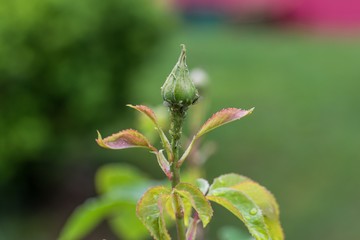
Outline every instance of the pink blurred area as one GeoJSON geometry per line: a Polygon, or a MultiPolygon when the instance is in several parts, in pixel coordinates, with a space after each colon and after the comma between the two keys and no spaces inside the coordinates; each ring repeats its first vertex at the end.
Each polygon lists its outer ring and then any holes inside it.
{"type": "Polygon", "coordinates": [[[254,13],[261,13],[266,14],[274,18],[279,19],[284,22],[295,23],[318,27],[353,27],[360,28],[360,0],[176,0],[176,5],[185,12],[204,11],[214,12],[233,16],[254,13]]]}

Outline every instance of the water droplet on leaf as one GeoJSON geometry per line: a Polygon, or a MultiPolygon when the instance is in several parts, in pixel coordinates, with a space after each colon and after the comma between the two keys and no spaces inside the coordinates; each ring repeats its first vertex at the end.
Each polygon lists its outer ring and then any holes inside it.
{"type": "Polygon", "coordinates": [[[250,211],[251,216],[252,215],[256,215],[258,211],[256,208],[252,208],[250,211]]]}

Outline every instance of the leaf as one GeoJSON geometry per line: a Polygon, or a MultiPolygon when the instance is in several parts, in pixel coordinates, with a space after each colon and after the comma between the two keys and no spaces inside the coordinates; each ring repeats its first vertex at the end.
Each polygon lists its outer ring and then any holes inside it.
{"type": "Polygon", "coordinates": [[[157,240],[170,240],[170,237],[166,229],[163,213],[163,206],[165,206],[167,200],[171,194],[171,190],[162,186],[157,186],[159,187],[154,187],[149,189],[142,197],[139,201],[136,209],[137,215],[141,221],[149,231],[153,237],[157,240]]]}
{"type": "Polygon", "coordinates": [[[241,192],[233,189],[227,188],[220,188],[211,192],[207,197],[210,201],[213,201],[226,208],[242,221],[243,221],[246,226],[251,234],[258,240],[266,240],[271,239],[264,221],[261,211],[251,199],[247,196],[241,192]]]}
{"type": "Polygon", "coordinates": [[[192,149],[193,145],[194,144],[196,139],[197,139],[196,136],[194,136],[187,148],[179,160],[178,159],[177,166],[180,168],[183,163],[186,159],[190,153],[192,149]]]}
{"type": "Polygon", "coordinates": [[[228,108],[226,109],[220,110],[220,111],[216,113],[205,122],[202,126],[198,132],[192,139],[189,145],[183,154],[180,158],[177,164],[178,167],[180,167],[186,159],[190,153],[195,142],[199,137],[212,130],[220,126],[239,119],[243,117],[252,113],[254,109],[255,108],[253,108],[249,110],[245,110],[234,108],[228,108]]]}
{"type": "Polygon", "coordinates": [[[275,198],[266,188],[253,181],[246,181],[232,187],[243,192],[246,194],[259,206],[263,213],[266,225],[267,225],[273,240],[279,240],[284,239],[284,235],[279,219],[279,208],[275,198]]]}
{"type": "Polygon", "coordinates": [[[98,170],[96,177],[96,183],[97,191],[102,194],[100,198],[87,200],[83,205],[79,207],[73,212],[61,233],[61,240],[68,240],[81,239],[99,224],[103,219],[108,219],[113,229],[120,238],[138,240],[144,239],[144,236],[148,234],[147,230],[136,216],[136,204],[146,190],[150,187],[160,183],[147,179],[140,171],[130,166],[122,164],[108,164],[98,170]]]}
{"type": "MultiPolygon", "coordinates": [[[[191,203],[187,200],[185,199],[181,199],[181,197],[179,197],[180,203],[184,211],[184,220],[185,226],[188,226],[189,222],[191,217],[192,207],[191,203]]],[[[173,202],[175,197],[173,193],[172,193],[171,197],[173,198],[172,201],[168,201],[166,204],[165,209],[166,207],[166,213],[170,216],[172,220],[176,220],[175,211],[175,207],[173,202]]]]}
{"type": "Polygon", "coordinates": [[[196,180],[196,185],[205,196],[206,194],[207,193],[209,188],[209,184],[208,181],[202,178],[200,178],[196,180]]]}
{"type": "Polygon", "coordinates": [[[164,151],[162,150],[161,150],[157,152],[152,152],[156,155],[159,165],[167,177],[171,180],[172,178],[172,173],[170,169],[170,165],[169,163],[162,152],[164,151]]]}
{"type": "Polygon", "coordinates": [[[136,213],[136,204],[135,204],[128,205],[118,209],[119,215],[113,217],[108,221],[110,225],[113,232],[116,233],[120,240],[121,239],[142,240],[148,237],[148,232],[147,230],[140,220],[137,218],[136,213]]]}
{"type": "Polygon", "coordinates": [[[205,197],[201,191],[195,186],[191,184],[187,183],[180,183],[175,187],[175,191],[179,193],[183,198],[190,202],[193,207],[197,212],[199,215],[199,217],[202,222],[204,227],[208,224],[212,217],[213,213],[213,211],[209,202],[205,197]]]}
{"type": "Polygon", "coordinates": [[[213,195],[220,189],[230,189],[235,190],[239,192],[244,195],[254,203],[256,204],[256,207],[260,209],[267,229],[270,235],[272,240],[280,240],[284,239],[284,236],[279,219],[279,209],[276,200],[272,194],[265,188],[257,183],[246,177],[236,174],[231,173],[223,175],[215,179],[209,190],[209,195],[213,195]]]}
{"type": "Polygon", "coordinates": [[[88,199],[85,203],[78,207],[76,209],[72,214],[61,231],[60,235],[59,240],[69,240],[80,239],[87,235],[97,225],[104,219],[106,215],[113,211],[113,209],[117,206],[116,202],[99,199],[88,199]]]}
{"type": "Polygon", "coordinates": [[[162,129],[158,126],[157,125],[156,130],[157,130],[161,140],[162,145],[164,148],[167,154],[168,159],[171,161],[173,161],[172,158],[172,150],[171,145],[168,139],[162,129]]]}
{"type": "Polygon", "coordinates": [[[127,104],[126,106],[130,107],[137,110],[138,111],[144,114],[148,117],[149,117],[152,122],[157,126],[158,126],[158,123],[157,118],[153,110],[150,108],[144,105],[135,105],[127,104]]]}
{"type": "Polygon", "coordinates": [[[162,129],[161,129],[156,116],[153,110],[150,108],[144,105],[134,105],[128,104],[127,106],[137,110],[145,115],[150,118],[150,119],[155,125],[163,145],[167,153],[168,157],[168,159],[171,155],[171,146],[169,141],[162,129]]]}
{"type": "Polygon", "coordinates": [[[103,139],[102,138],[100,133],[98,130],[98,139],[96,139],[96,143],[97,142],[99,146],[110,149],[123,149],[127,148],[140,147],[147,148],[153,151],[157,151],[142,134],[135,130],[131,129],[127,129],[119,132],[103,139]]]}
{"type": "Polygon", "coordinates": [[[224,226],[226,227],[222,227],[219,232],[219,236],[220,240],[235,240],[233,239],[240,240],[255,240],[249,234],[235,227],[229,226],[224,226]]]}
{"type": "Polygon", "coordinates": [[[99,168],[99,169],[96,173],[95,179],[96,187],[98,193],[105,193],[110,191],[113,189],[125,186],[137,184],[145,182],[149,180],[144,176],[144,174],[137,169],[129,165],[116,163],[112,163],[103,166],[99,168]]]}
{"type": "MultiPolygon", "coordinates": [[[[68,240],[79,239],[88,234],[93,229],[103,220],[106,218],[113,217],[120,221],[126,222],[127,220],[133,222],[137,222],[136,212],[135,210],[137,201],[150,185],[154,184],[154,182],[148,181],[117,186],[112,186],[106,190],[106,194],[104,194],[99,198],[87,200],[84,204],[75,209],[66,223],[61,233],[60,238],[62,240],[68,240]]],[[[121,233],[121,236],[127,236],[129,229],[123,228],[118,229],[118,233],[121,233]]]]}
{"type": "Polygon", "coordinates": [[[239,119],[249,114],[251,114],[254,109],[255,108],[253,108],[249,110],[244,110],[236,108],[228,108],[220,111],[216,113],[205,122],[205,123],[200,129],[196,135],[196,139],[197,138],[214,129],[220,126],[239,119]]]}
{"type": "Polygon", "coordinates": [[[97,191],[103,194],[103,196],[110,200],[119,204],[119,206],[106,216],[105,216],[108,220],[113,231],[122,239],[142,240],[148,235],[148,231],[136,215],[136,204],[146,190],[150,187],[155,185],[159,185],[159,182],[151,180],[144,176],[144,174],[136,168],[125,164],[112,163],[101,167],[96,174],[96,183],[97,191]]]}
{"type": "Polygon", "coordinates": [[[209,192],[211,192],[216,189],[218,188],[222,188],[226,187],[230,188],[235,186],[245,181],[251,181],[250,179],[244,176],[232,173],[228,174],[226,174],[222,175],[217,178],[215,178],[211,186],[210,187],[209,192]]]}

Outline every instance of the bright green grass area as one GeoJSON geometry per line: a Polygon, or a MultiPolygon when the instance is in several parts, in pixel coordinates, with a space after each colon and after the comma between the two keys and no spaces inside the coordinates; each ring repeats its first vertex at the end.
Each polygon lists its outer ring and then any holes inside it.
{"type": "MultiPolygon", "coordinates": [[[[207,176],[209,180],[223,173],[234,172],[246,175],[263,184],[275,194],[281,207],[281,218],[287,239],[297,240],[310,239],[325,239],[330,240],[358,238],[359,191],[360,153],[360,39],[348,39],[337,37],[313,36],[305,34],[266,30],[248,30],[220,28],[187,27],[165,42],[149,59],[149,64],[135,75],[133,87],[134,96],[133,103],[150,103],[154,106],[160,102],[160,87],[176,62],[180,50],[179,43],[185,43],[188,50],[188,64],[190,68],[200,67],[207,71],[210,77],[211,84],[208,96],[211,102],[209,114],[224,107],[256,108],[253,115],[208,134],[207,139],[217,141],[218,147],[216,154],[206,163],[207,176]]],[[[210,226],[214,229],[221,225],[241,226],[234,217],[216,208],[214,223],[210,226]]],[[[214,232],[212,239],[217,239],[214,232]]]]}

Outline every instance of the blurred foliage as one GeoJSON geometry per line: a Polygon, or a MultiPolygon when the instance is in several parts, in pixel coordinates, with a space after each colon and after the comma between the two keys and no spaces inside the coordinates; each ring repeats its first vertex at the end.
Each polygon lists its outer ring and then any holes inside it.
{"type": "Polygon", "coordinates": [[[18,169],[26,162],[42,160],[56,161],[70,151],[85,152],[81,145],[81,139],[94,131],[96,127],[112,118],[115,123],[113,112],[126,103],[128,96],[129,77],[149,53],[151,49],[169,29],[171,20],[160,2],[123,0],[109,0],[105,1],[87,0],[74,1],[68,0],[16,0],[12,1],[0,0],[0,93],[0,127],[2,136],[0,147],[0,183],[5,184],[7,179],[16,176],[18,169]]]}
{"type": "Polygon", "coordinates": [[[141,196],[149,187],[162,184],[162,182],[149,179],[145,174],[130,166],[118,164],[109,164],[100,168],[96,175],[96,186],[99,197],[88,200],[76,209],[67,222],[60,235],[60,240],[84,239],[101,221],[108,219],[113,231],[117,234],[119,238],[130,239],[145,239],[148,234],[146,229],[137,217],[135,209],[137,202],[141,196]]]}

